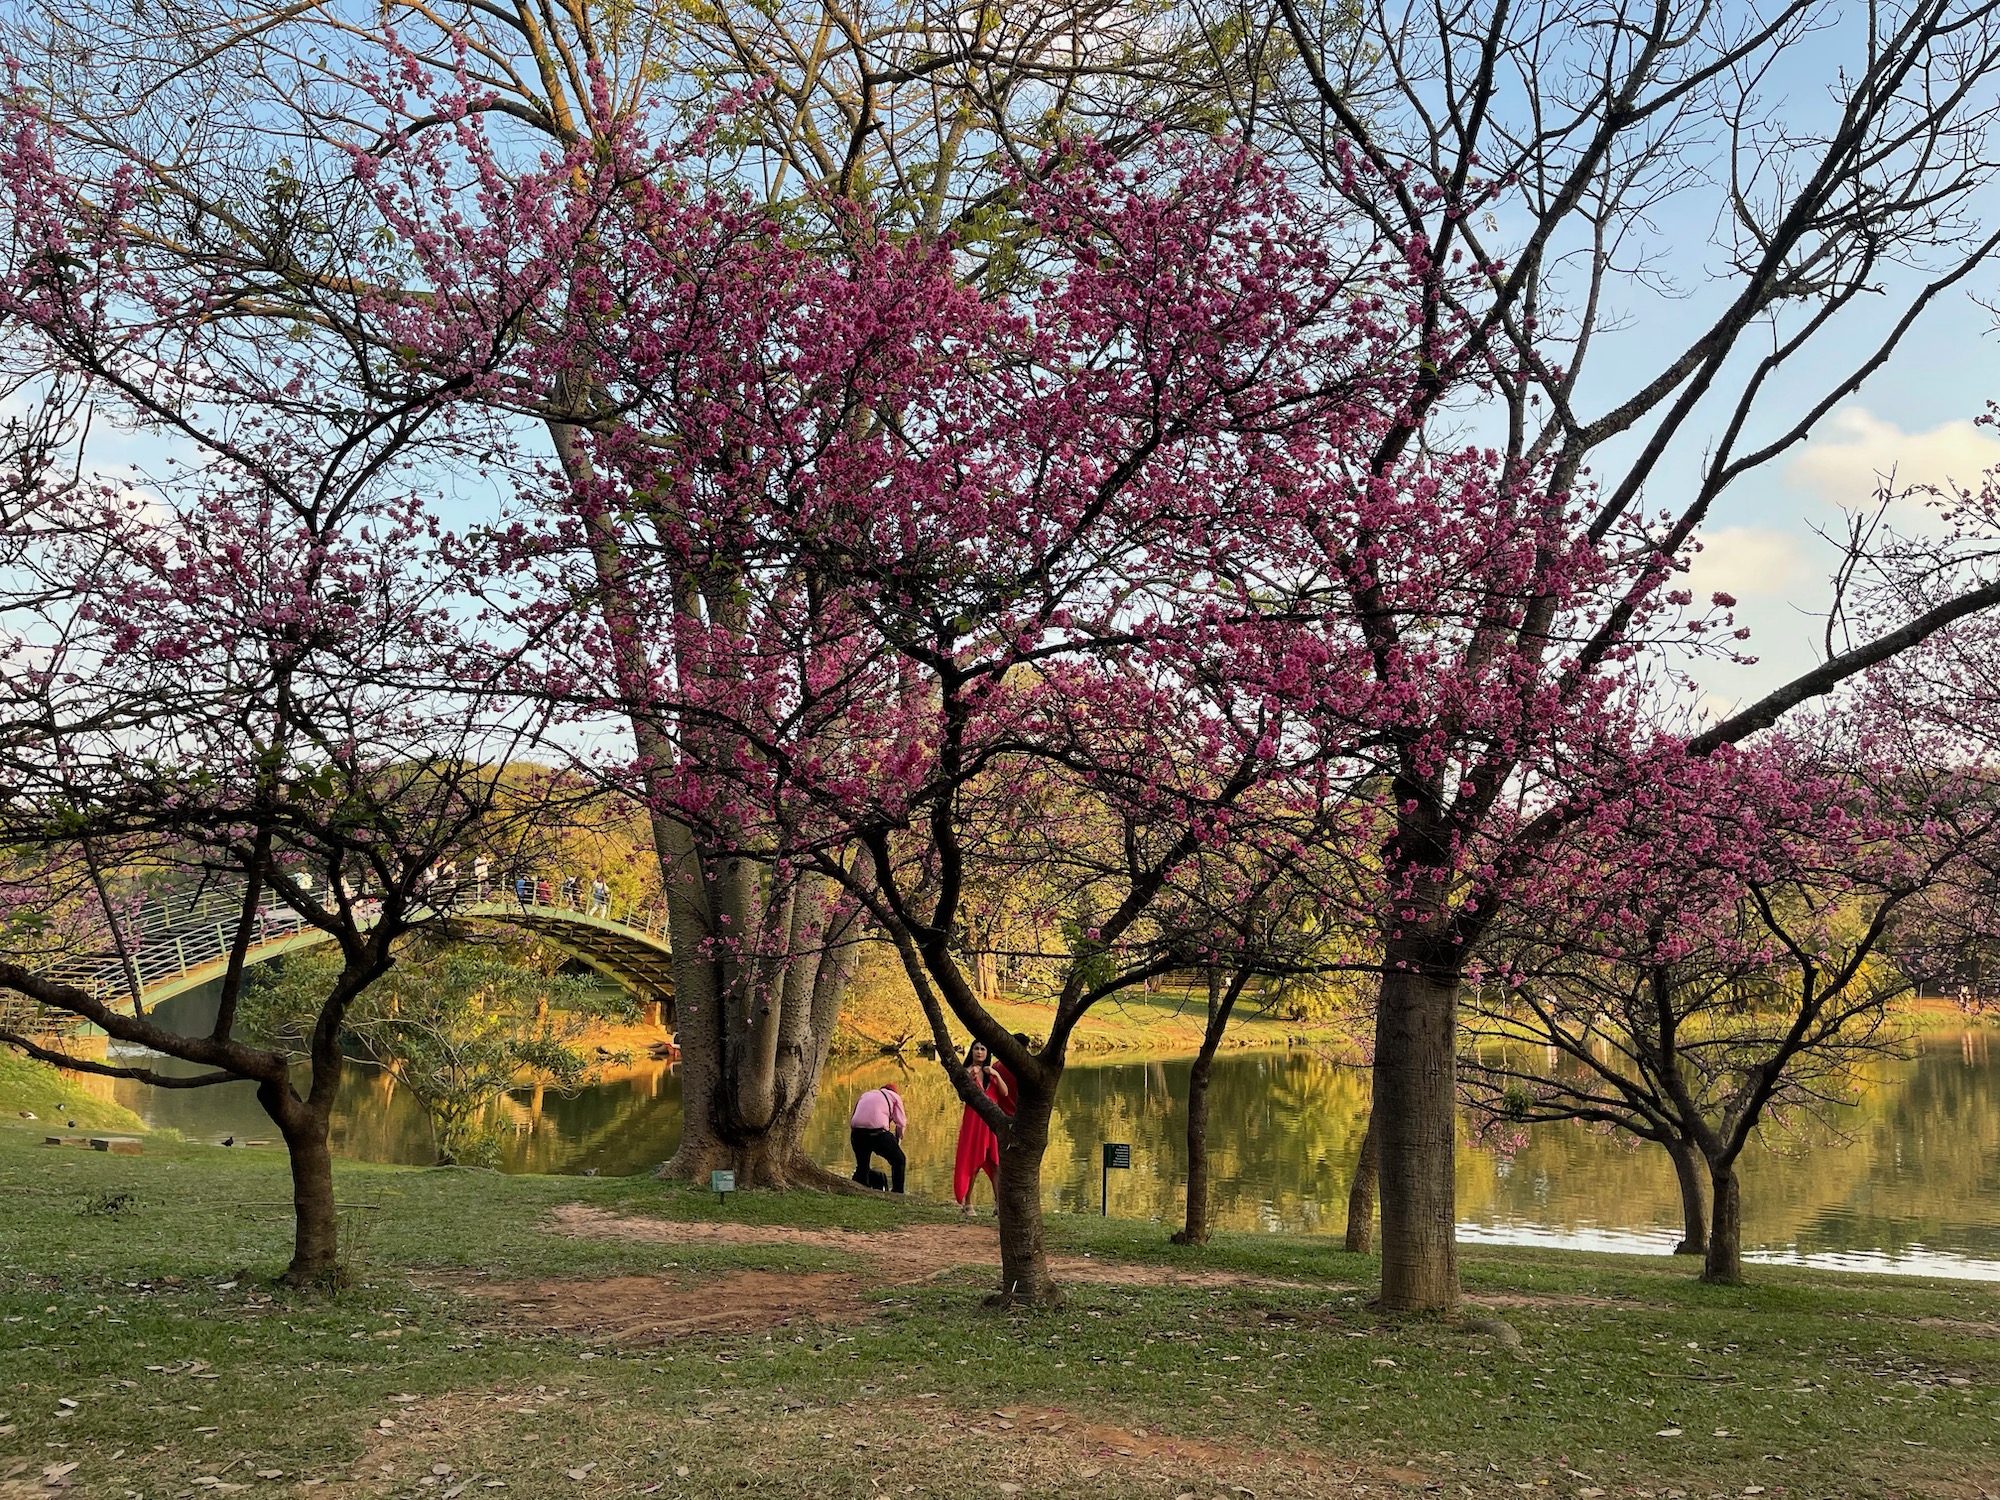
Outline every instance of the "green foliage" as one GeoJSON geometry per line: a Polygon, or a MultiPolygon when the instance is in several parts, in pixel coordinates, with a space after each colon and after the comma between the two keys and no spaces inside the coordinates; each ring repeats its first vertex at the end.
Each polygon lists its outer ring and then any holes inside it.
{"type": "MultiPolygon", "coordinates": [[[[496,1166],[499,1142],[487,1122],[491,1105],[509,1086],[525,1080],[570,1092],[589,1081],[595,1066],[574,1043],[593,1019],[630,1014],[631,1001],[591,981],[545,973],[502,948],[451,944],[416,947],[364,994],[344,1019],[344,1031],[415,1097],[431,1120],[440,1165],[496,1166]]],[[[247,985],[242,1018],[247,1031],[302,1052],[338,972],[338,958],[318,950],[289,959],[276,974],[260,975],[247,985]]]]}

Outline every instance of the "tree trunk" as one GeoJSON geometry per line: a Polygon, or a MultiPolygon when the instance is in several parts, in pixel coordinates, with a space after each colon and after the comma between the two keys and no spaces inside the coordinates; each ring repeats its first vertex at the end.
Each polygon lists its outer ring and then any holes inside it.
{"type": "Polygon", "coordinates": [[[1734,1170],[1733,1162],[1719,1165],[1712,1161],[1709,1165],[1713,1194],[1712,1220],[1701,1279],[1706,1282],[1730,1285],[1738,1284],[1743,1280],[1741,1255],[1740,1184],[1734,1170]]]}
{"type": "Polygon", "coordinates": [[[1360,1145],[1348,1199],[1344,1249],[1351,1253],[1368,1254],[1372,1248],[1379,1161],[1374,1113],[1372,1109],[1360,1145]]]}
{"type": "Polygon", "coordinates": [[[1371,1122],[1376,1133],[1381,1208],[1382,1278],[1380,1306],[1391,1312],[1451,1312],[1460,1300],[1455,1251],[1456,1043],[1457,979],[1440,977],[1419,952],[1392,942],[1379,999],[1371,1122]]]}
{"type": "Polygon", "coordinates": [[[1208,1242],[1209,1175],[1206,1134],[1209,1111],[1208,1090],[1215,1053],[1251,971],[1247,968],[1238,969],[1225,989],[1220,968],[1212,964],[1207,971],[1207,1004],[1203,1040],[1190,1074],[1187,1127],[1188,1175],[1184,1230],[1171,1237],[1174,1243],[1198,1245],[1208,1242]]]}
{"type": "Polygon", "coordinates": [[[1667,1141],[1665,1147],[1673,1163],[1681,1195],[1684,1223],[1683,1237],[1672,1252],[1677,1255],[1707,1255],[1709,1241],[1706,1200],[1701,1177],[1702,1167],[1695,1150],[1684,1141],[1667,1141]]]}
{"type": "Polygon", "coordinates": [[[282,1280],[293,1287],[331,1287],[338,1278],[338,1228],[329,1137],[329,1119],[293,1094],[288,1082],[282,1083],[260,1082],[257,1097],[286,1143],[292,1179],[295,1222],[294,1254],[282,1280]]]}
{"type": "Polygon", "coordinates": [[[1190,1073],[1186,1131],[1188,1161],[1184,1228],[1171,1237],[1174,1244],[1201,1245],[1208,1242],[1209,1170],[1206,1136],[1209,1107],[1208,1092],[1214,1049],[1205,1039],[1204,1047],[1192,1065],[1190,1073]]]}
{"type": "Polygon", "coordinates": [[[1025,1078],[1017,1081],[1021,1096],[1009,1129],[1001,1137],[996,1201],[1002,1262],[1000,1290],[989,1302],[1000,1306],[1023,1305],[1056,1306],[1062,1296],[1050,1273],[1046,1251],[1040,1185],[1058,1076],[1044,1091],[1025,1078]]]}
{"type": "Polygon", "coordinates": [[[797,922],[789,924],[791,949],[778,961],[782,973],[763,979],[763,997],[746,1007],[720,985],[716,966],[701,961],[702,938],[679,935],[688,920],[674,921],[670,903],[670,922],[674,927],[677,1025],[684,1127],[679,1149],[660,1171],[667,1177],[704,1183],[713,1169],[732,1170],[741,1188],[845,1187],[847,1179],[813,1161],[804,1145],[839,1012],[857,963],[853,918],[842,913],[802,933],[797,922]],[[732,1017],[732,1008],[751,1012],[732,1017]]]}
{"type": "MultiPolygon", "coordinates": [[[[661,1175],[702,1182],[717,1168],[736,1171],[739,1187],[834,1186],[846,1180],[810,1161],[802,1146],[842,995],[854,968],[851,949],[827,937],[823,893],[810,882],[774,913],[763,909],[759,871],[751,862],[699,843],[689,825],[656,803],[650,820],[666,897],[683,1104],[682,1144],[661,1175]]],[[[651,708],[652,636],[665,623],[645,617],[629,583],[618,538],[606,520],[593,516],[593,557],[619,690],[635,708],[651,708]]],[[[648,794],[680,754],[673,740],[643,710],[630,716],[648,794]]],[[[595,481],[590,452],[579,428],[551,421],[552,443],[569,479],[582,487],[595,481]]],[[[675,581],[675,606],[694,616],[723,606],[685,579],[675,581]]],[[[851,922],[835,921],[841,937],[851,936],[851,922]]]]}

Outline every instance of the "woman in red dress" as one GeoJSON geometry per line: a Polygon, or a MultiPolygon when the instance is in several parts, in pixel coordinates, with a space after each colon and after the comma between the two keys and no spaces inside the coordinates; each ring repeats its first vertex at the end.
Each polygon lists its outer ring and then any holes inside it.
{"type": "MultiPolygon", "coordinates": [[[[954,1196],[964,1215],[971,1216],[971,1191],[979,1173],[984,1171],[996,1187],[1000,1153],[996,1134],[969,1103],[964,1109],[956,1148],[954,1172],[954,1196]]],[[[1011,1082],[1004,1070],[991,1061],[986,1045],[975,1041],[969,1046],[965,1068],[974,1085],[1005,1110],[1011,1102],[1011,1082]]]]}

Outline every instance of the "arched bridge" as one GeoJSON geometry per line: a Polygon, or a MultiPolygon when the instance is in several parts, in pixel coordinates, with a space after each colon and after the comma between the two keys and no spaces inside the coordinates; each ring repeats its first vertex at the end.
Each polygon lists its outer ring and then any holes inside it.
{"type": "MultiPolygon", "coordinates": [[[[517,896],[499,882],[460,886],[431,915],[444,922],[506,925],[529,931],[633,992],[654,1020],[674,992],[664,910],[591,900],[584,894],[538,896],[536,888],[517,896]]],[[[223,977],[242,912],[242,894],[225,889],[146,903],[126,927],[130,967],[114,953],[73,960],[49,971],[50,976],[85,989],[109,1003],[129,1003],[134,975],[147,1007],[223,977]]],[[[309,923],[273,892],[259,906],[247,962],[257,964],[332,940],[330,935],[309,923]]]]}

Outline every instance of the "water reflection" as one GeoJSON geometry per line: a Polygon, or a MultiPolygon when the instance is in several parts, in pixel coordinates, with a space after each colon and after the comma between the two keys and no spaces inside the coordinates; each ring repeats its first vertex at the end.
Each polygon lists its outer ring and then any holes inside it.
{"type": "MultiPolygon", "coordinates": [[[[1746,1248],[1764,1258],[2000,1278],[2000,1062],[1985,1031],[1927,1039],[1913,1060],[1886,1066],[1838,1140],[1792,1141],[1758,1152],[1746,1163],[1746,1248]]],[[[1338,1231],[1366,1104],[1366,1076],[1308,1053],[1250,1053],[1218,1058],[1213,1080],[1215,1223],[1233,1229],[1338,1231]]],[[[1460,1214],[1466,1239],[1647,1251],[1668,1250],[1678,1234],[1678,1194],[1660,1153],[1575,1126],[1536,1127],[1511,1154],[1468,1142],[1459,1153],[1460,1214]]],[[[1075,1067],[1065,1082],[1045,1174],[1049,1204],[1073,1212],[1099,1209],[1100,1143],[1130,1141],[1134,1168],[1111,1174],[1110,1211],[1123,1217],[1177,1219],[1185,1170],[1183,1113],[1187,1060],[1075,1067]]],[[[667,1066],[641,1066],[570,1096],[522,1089],[497,1105],[506,1171],[626,1174],[647,1170],[673,1152],[679,1138],[679,1081],[667,1066]]],[[[897,1078],[909,1105],[910,1191],[945,1199],[960,1108],[936,1067],[873,1060],[830,1068],[810,1142],[818,1160],[847,1169],[845,1120],[859,1091],[897,1078]]],[[[335,1147],[346,1156],[413,1163],[431,1160],[430,1130],[420,1110],[381,1072],[355,1065],[344,1082],[335,1124],[335,1147]]],[[[120,1085],[119,1098],[157,1126],[172,1126],[199,1140],[272,1136],[248,1085],[188,1092],[120,1085]]]]}

